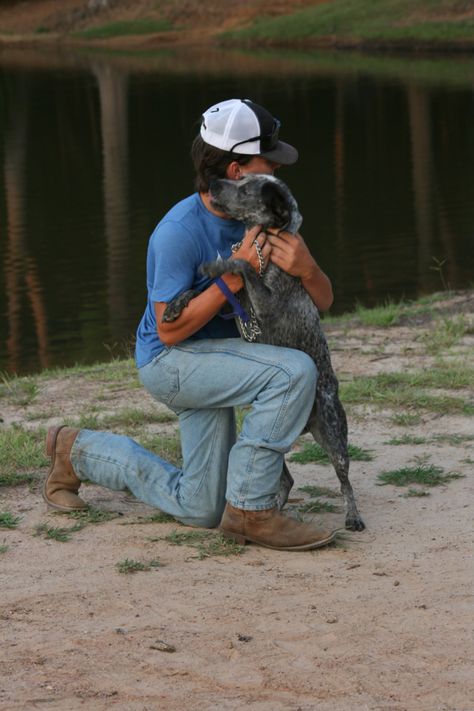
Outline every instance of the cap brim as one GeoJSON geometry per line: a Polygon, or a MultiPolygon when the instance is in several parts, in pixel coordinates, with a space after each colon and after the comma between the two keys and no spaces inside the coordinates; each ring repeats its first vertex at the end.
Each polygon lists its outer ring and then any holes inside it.
{"type": "Polygon", "coordinates": [[[265,158],[276,163],[279,163],[283,165],[293,165],[298,159],[298,151],[293,146],[282,141],[279,141],[273,150],[260,154],[265,158]]]}

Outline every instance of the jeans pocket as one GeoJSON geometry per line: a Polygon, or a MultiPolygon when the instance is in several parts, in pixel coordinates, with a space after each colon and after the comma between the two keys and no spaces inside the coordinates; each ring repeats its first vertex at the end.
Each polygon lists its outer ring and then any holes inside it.
{"type": "Polygon", "coordinates": [[[157,400],[170,406],[179,391],[179,370],[174,366],[165,362],[163,356],[167,356],[168,350],[158,356],[150,363],[140,368],[139,375],[142,382],[147,391],[157,400]]]}

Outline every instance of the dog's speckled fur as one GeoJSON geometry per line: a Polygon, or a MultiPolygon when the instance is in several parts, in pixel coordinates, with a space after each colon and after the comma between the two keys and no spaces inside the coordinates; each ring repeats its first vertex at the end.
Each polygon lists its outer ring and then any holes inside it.
{"type": "MultiPolygon", "coordinates": [[[[345,528],[362,531],[365,526],[358,512],[348,474],[349,464],[346,415],[338,396],[338,382],[332,368],[328,346],[321,325],[318,311],[299,279],[288,274],[270,262],[262,278],[246,260],[217,260],[200,268],[202,272],[212,278],[228,273],[240,274],[245,282],[245,289],[239,292],[239,301],[247,312],[253,307],[262,333],[256,337],[257,342],[300,349],[311,356],[317,365],[318,375],[315,403],[306,428],[328,454],[338,476],[347,509],[345,528]]],[[[297,204],[286,185],[274,176],[250,174],[240,181],[224,180],[214,181],[211,186],[211,198],[213,206],[235,219],[243,221],[248,229],[259,224],[264,228],[275,227],[293,233],[297,233],[302,221],[297,204]]],[[[196,292],[192,291],[181,295],[167,306],[163,320],[170,321],[176,318],[196,292]]]]}

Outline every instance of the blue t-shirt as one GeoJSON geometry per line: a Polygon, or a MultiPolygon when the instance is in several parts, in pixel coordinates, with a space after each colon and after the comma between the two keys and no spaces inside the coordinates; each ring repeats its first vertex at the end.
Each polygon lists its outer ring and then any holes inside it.
{"type": "MultiPolygon", "coordinates": [[[[163,350],[164,346],[158,336],[154,306],[155,302],[169,302],[185,290],[192,289],[203,291],[212,281],[199,273],[198,269],[201,264],[230,256],[232,244],[240,241],[244,233],[244,224],[236,220],[220,218],[209,211],[204,205],[198,193],[194,193],[174,206],[159,223],[152,234],[149,243],[147,257],[147,284],[148,296],[146,309],[138,327],[135,354],[137,366],[142,367],[148,363],[163,350]]],[[[233,320],[225,320],[217,315],[191,337],[192,339],[238,337],[238,332],[233,320]]]]}

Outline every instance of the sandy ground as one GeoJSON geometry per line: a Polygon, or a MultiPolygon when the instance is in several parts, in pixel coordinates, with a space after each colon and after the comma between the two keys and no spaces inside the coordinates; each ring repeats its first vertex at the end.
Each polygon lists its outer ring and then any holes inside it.
{"type": "MultiPolygon", "coordinates": [[[[252,709],[256,711],[473,711],[474,681],[472,670],[472,635],[473,441],[458,445],[432,442],[434,434],[474,434],[470,417],[422,413],[421,423],[409,429],[393,424],[393,411],[360,406],[349,408],[350,442],[374,451],[374,461],[352,463],[352,479],[368,530],[349,534],[339,545],[311,553],[284,553],[248,545],[240,556],[199,558],[195,549],[158,540],[174,530],[190,531],[173,523],[145,523],[144,517],[154,512],[123,492],[111,492],[91,485],[83,487],[84,497],[95,507],[121,514],[111,521],[85,527],[64,543],[33,535],[39,523],[67,527],[73,523],[67,516],[48,513],[36,486],[0,489],[0,509],[21,516],[18,529],[0,529],[0,543],[9,549],[1,555],[0,650],[0,709],[7,711],[32,709],[154,711],[252,709]],[[421,498],[405,498],[400,488],[375,484],[379,472],[412,463],[423,455],[442,468],[465,475],[421,498]],[[162,567],[127,575],[119,573],[115,565],[126,558],[145,562],[158,559],[162,567]],[[429,444],[392,446],[389,438],[407,433],[431,439],[429,444]],[[173,646],[174,652],[161,651],[159,640],[173,646]]],[[[428,322],[387,329],[330,326],[333,360],[341,380],[357,375],[430,366],[433,360],[424,350],[422,337],[434,326],[428,322]]],[[[93,404],[101,383],[80,376],[43,380],[36,400],[25,408],[1,403],[3,427],[16,422],[32,429],[73,417],[93,404]]],[[[293,499],[306,496],[297,488],[309,483],[336,487],[335,475],[327,465],[289,463],[296,480],[293,499]]],[[[110,387],[103,406],[109,413],[130,406],[157,407],[136,387],[110,387]]],[[[460,295],[445,304],[445,315],[460,309],[472,320],[473,297],[460,295]]],[[[444,357],[472,358],[473,334],[464,336],[444,357]]],[[[343,524],[343,513],[327,513],[314,518],[335,528],[343,524]]],[[[162,431],[175,425],[152,425],[162,431]]],[[[468,399],[472,393],[455,393],[468,399]]]]}

